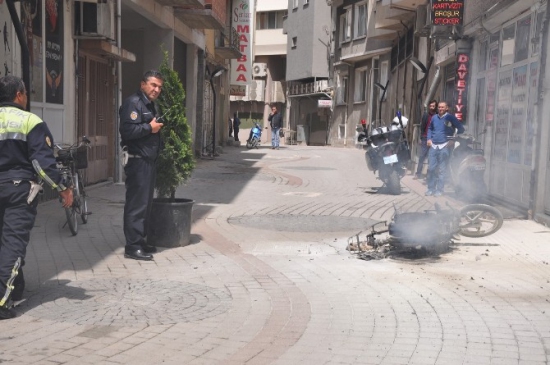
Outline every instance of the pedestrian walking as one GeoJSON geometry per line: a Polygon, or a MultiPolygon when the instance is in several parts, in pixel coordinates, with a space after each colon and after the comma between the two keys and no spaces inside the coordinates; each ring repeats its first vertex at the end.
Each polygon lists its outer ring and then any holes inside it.
{"type": "Polygon", "coordinates": [[[233,121],[230,117],[228,123],[229,137],[232,137],[233,131],[233,121]]]}
{"type": "Polygon", "coordinates": [[[279,144],[280,140],[279,131],[282,126],[282,117],[280,113],[278,111],[276,106],[274,105],[271,106],[272,113],[269,115],[268,120],[270,123],[272,133],[272,149],[279,149],[279,144]]]}
{"type": "Polygon", "coordinates": [[[122,147],[127,149],[128,161],[124,168],[126,176],[126,198],[124,210],[125,257],[138,260],[152,260],[156,248],[147,244],[147,225],[150,217],[156,177],[156,161],[162,145],[160,133],[163,123],[159,123],[156,118],[157,112],[154,102],[160,95],[163,84],[163,78],[160,72],[153,70],[145,72],[141,81],[140,89],[124,101],[119,110],[121,143],[122,147]]]}
{"type": "Polygon", "coordinates": [[[25,263],[26,250],[37,213],[38,202],[35,195],[42,189],[37,183],[40,178],[59,192],[63,207],[71,207],[73,200],[72,190],[61,183],[62,177],[59,173],[53,151],[53,138],[47,125],[36,115],[26,111],[28,96],[26,88],[21,78],[13,76],[5,76],[0,79],[0,319],[7,319],[15,317],[15,313],[11,308],[13,301],[21,301],[25,284],[22,268],[25,263]]]}

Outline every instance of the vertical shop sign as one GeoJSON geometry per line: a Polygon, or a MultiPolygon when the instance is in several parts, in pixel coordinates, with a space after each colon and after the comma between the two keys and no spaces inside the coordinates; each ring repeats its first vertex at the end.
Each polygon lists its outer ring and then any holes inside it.
{"type": "Polygon", "coordinates": [[[457,56],[456,86],[456,98],[455,105],[456,111],[455,115],[458,120],[462,122],[466,120],[467,99],[469,84],[469,67],[470,55],[467,53],[458,53],[457,56]]]}
{"type": "Polygon", "coordinates": [[[22,26],[29,52],[30,74],[30,87],[27,86],[31,101],[44,102],[43,93],[43,65],[42,52],[43,48],[42,23],[42,4],[35,0],[23,0],[21,3],[21,20],[22,26]]]}
{"type": "Polygon", "coordinates": [[[243,92],[252,79],[252,59],[253,29],[253,2],[248,0],[234,0],[232,8],[232,24],[235,28],[239,36],[241,57],[231,61],[230,91],[231,95],[244,96],[243,92]]]}
{"type": "Polygon", "coordinates": [[[63,0],[46,0],[45,4],[46,42],[45,54],[46,64],[46,103],[63,104],[63,84],[64,72],[63,63],[64,47],[63,36],[64,32],[63,25],[63,0]]]}

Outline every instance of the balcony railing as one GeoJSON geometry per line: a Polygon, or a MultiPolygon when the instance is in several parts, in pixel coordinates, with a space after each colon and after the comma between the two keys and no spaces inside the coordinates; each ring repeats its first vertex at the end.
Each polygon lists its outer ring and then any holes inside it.
{"type": "Polygon", "coordinates": [[[217,55],[225,59],[235,59],[241,57],[239,35],[235,28],[231,27],[227,27],[222,31],[217,31],[215,49],[216,55],[217,55]]]}
{"type": "Polygon", "coordinates": [[[305,95],[309,94],[322,93],[329,89],[328,80],[319,80],[314,82],[306,83],[293,82],[289,84],[288,91],[289,95],[305,95]]]}

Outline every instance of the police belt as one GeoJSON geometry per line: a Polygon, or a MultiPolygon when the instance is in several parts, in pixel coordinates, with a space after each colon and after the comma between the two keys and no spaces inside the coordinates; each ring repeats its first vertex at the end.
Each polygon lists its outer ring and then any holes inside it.
{"type": "Polygon", "coordinates": [[[143,158],[142,156],[138,155],[128,154],[128,157],[131,158],[143,158]]]}

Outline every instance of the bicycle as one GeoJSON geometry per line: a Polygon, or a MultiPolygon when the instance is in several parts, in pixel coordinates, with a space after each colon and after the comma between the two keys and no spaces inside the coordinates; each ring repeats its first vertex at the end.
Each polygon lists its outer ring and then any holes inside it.
{"type": "Polygon", "coordinates": [[[56,145],[57,151],[56,159],[58,168],[62,176],[65,186],[73,188],[73,203],[71,207],[65,209],[67,221],[63,227],[68,224],[70,230],[74,237],[78,232],[78,216],[80,216],[83,224],[87,224],[88,216],[92,213],[88,211],[87,197],[82,180],[80,178],[78,171],[86,169],[88,165],[87,156],[88,149],[91,142],[86,136],[82,136],[82,141],[67,147],[56,145]]]}

